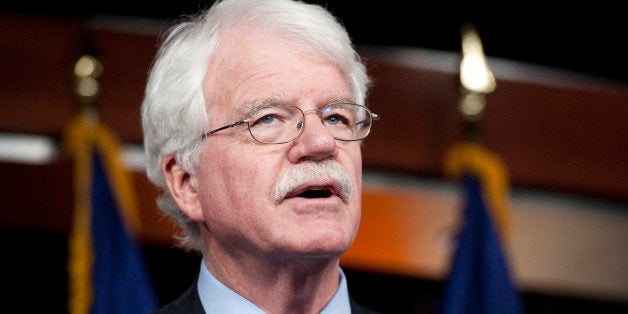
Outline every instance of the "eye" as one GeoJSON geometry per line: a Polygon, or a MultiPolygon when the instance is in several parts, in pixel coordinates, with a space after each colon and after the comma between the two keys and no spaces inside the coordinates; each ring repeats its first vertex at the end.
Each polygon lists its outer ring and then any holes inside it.
{"type": "Polygon", "coordinates": [[[257,123],[264,124],[272,124],[276,119],[277,121],[277,116],[273,114],[267,114],[263,116],[255,121],[254,120],[254,124],[259,124],[257,123]]]}
{"type": "Polygon", "coordinates": [[[277,130],[294,121],[297,116],[295,112],[298,112],[298,108],[286,106],[272,106],[263,108],[253,113],[250,118],[249,127],[253,129],[257,129],[269,131],[270,130],[277,130]]]}
{"type": "Polygon", "coordinates": [[[342,115],[338,114],[334,114],[323,118],[323,120],[326,125],[336,125],[340,124],[345,125],[350,125],[350,119],[342,115]]]}
{"type": "Polygon", "coordinates": [[[280,123],[285,122],[287,118],[286,115],[279,112],[275,112],[267,110],[264,110],[264,112],[259,112],[259,115],[252,116],[252,120],[250,124],[252,128],[253,127],[262,127],[278,125],[280,123]]]}

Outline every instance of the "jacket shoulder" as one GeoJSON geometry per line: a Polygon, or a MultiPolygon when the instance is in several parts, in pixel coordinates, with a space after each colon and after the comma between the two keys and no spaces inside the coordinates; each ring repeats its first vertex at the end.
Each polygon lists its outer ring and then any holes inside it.
{"type": "Polygon", "coordinates": [[[161,308],[155,311],[150,314],[175,314],[179,313],[192,314],[204,314],[205,312],[201,303],[200,298],[198,294],[197,287],[197,279],[195,279],[191,286],[180,296],[175,300],[167,304],[161,308]]]}

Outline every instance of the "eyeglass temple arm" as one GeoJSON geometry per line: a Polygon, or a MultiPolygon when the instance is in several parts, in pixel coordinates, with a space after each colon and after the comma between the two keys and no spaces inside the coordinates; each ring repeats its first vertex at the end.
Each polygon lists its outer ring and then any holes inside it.
{"type": "Polygon", "coordinates": [[[231,124],[212,130],[203,134],[201,138],[204,139],[209,136],[213,134],[223,130],[226,129],[241,125],[241,124],[248,123],[249,121],[249,119],[244,119],[246,120],[241,120],[231,124]]]}
{"type": "MultiPolygon", "coordinates": [[[[378,120],[380,119],[379,115],[375,114],[376,113],[371,113],[371,116],[372,120],[378,120]]],[[[359,121],[354,124],[357,125],[358,125],[363,123],[367,121],[368,120],[361,120],[363,121],[359,121]]]]}

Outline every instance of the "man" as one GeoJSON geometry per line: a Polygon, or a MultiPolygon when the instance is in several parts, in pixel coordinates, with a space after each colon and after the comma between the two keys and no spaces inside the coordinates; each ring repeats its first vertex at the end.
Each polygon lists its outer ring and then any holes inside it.
{"type": "Polygon", "coordinates": [[[346,31],[330,13],[318,6],[287,0],[227,0],[218,2],[198,16],[173,27],[163,42],[150,73],[142,109],[142,120],[149,178],[165,192],[158,205],[181,226],[180,242],[182,247],[200,252],[203,256],[198,278],[182,297],[161,309],[161,313],[360,313],[368,310],[353,302],[348,292],[346,279],[339,265],[339,258],[352,244],[360,223],[362,182],[361,141],[368,135],[374,115],[364,106],[369,79],[346,31]]]}

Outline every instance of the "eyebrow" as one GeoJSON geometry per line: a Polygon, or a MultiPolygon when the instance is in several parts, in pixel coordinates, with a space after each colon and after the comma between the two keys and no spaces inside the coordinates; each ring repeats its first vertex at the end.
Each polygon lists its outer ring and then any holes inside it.
{"type": "MultiPolygon", "coordinates": [[[[235,110],[240,117],[246,117],[253,112],[259,109],[267,106],[278,105],[291,105],[296,106],[296,104],[291,101],[282,101],[279,99],[283,98],[279,95],[275,95],[264,98],[257,99],[250,101],[246,101],[238,105],[235,110]]],[[[322,107],[326,106],[330,104],[339,103],[355,103],[350,97],[341,96],[337,95],[333,95],[326,98],[326,99],[323,103],[319,103],[318,106],[322,107]]]]}
{"type": "Polygon", "coordinates": [[[352,99],[347,97],[337,96],[332,96],[328,98],[325,104],[325,105],[337,103],[352,103],[356,102],[352,99]]]}
{"type": "Polygon", "coordinates": [[[251,101],[246,101],[238,105],[237,106],[235,111],[240,115],[246,117],[251,113],[263,107],[276,104],[278,103],[279,97],[275,96],[271,96],[266,98],[253,100],[251,101]]]}

